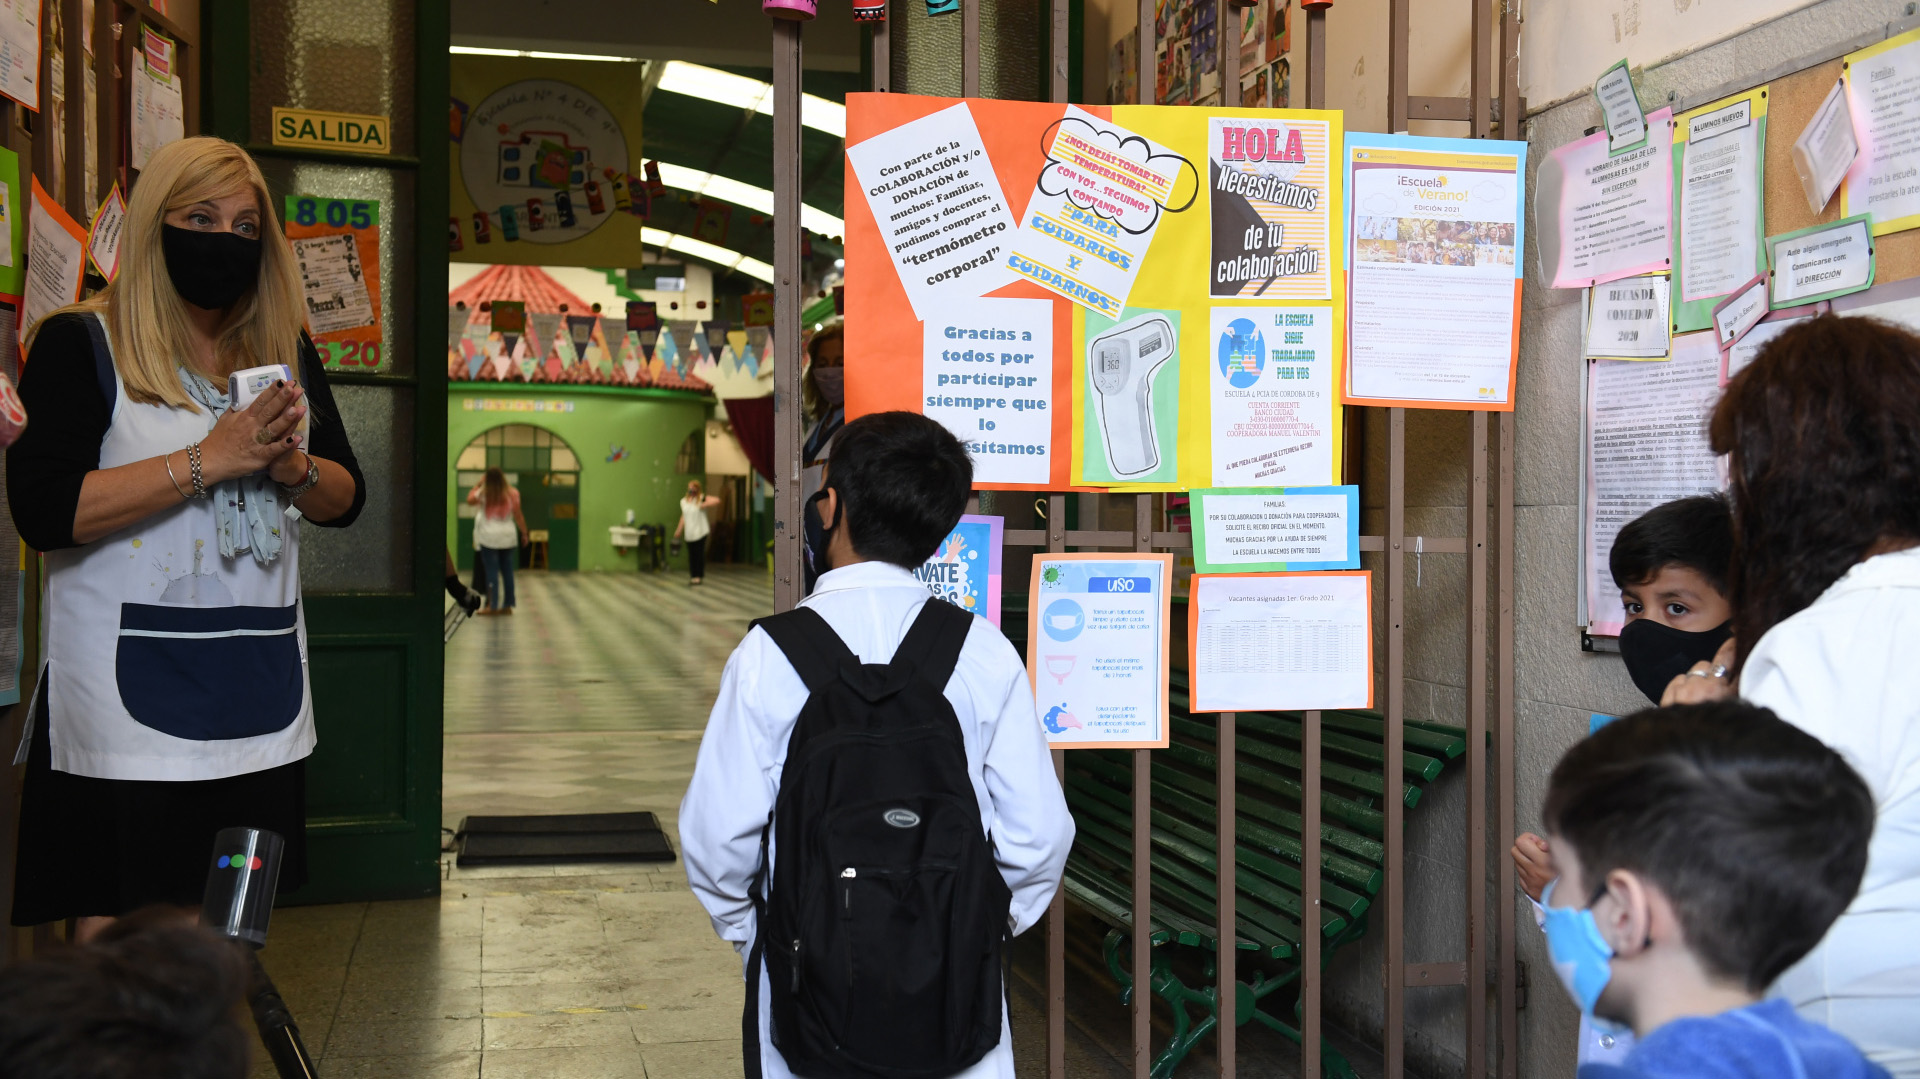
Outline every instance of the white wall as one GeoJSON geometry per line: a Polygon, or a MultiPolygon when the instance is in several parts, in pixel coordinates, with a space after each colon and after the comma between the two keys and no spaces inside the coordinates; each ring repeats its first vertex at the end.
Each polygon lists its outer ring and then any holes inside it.
{"type": "MultiPolygon", "coordinates": [[[[1624,56],[1634,68],[1661,63],[1814,4],[1815,0],[1527,0],[1520,61],[1520,93],[1533,111],[1590,91],[1593,79],[1624,56]]],[[[1896,18],[1905,4],[1879,4],[1884,19],[1896,18]]]]}

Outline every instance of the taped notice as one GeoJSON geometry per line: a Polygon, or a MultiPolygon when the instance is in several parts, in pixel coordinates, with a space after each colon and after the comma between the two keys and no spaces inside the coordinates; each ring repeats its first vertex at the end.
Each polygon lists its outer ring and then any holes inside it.
{"type": "Polygon", "coordinates": [[[1618,280],[1593,287],[1586,346],[1586,356],[1648,360],[1666,359],[1670,350],[1669,293],[1670,275],[1660,274],[1618,280]]]}
{"type": "Polygon", "coordinates": [[[847,156],[870,207],[896,271],[919,320],[937,318],[943,305],[978,297],[1016,279],[1004,256],[1016,226],[968,105],[963,102],[881,133],[847,149],[847,156]]]}

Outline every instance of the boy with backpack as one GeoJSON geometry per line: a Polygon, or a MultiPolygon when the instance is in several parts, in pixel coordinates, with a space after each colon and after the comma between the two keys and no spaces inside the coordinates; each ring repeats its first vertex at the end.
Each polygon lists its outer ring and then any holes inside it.
{"type": "Polygon", "coordinates": [[[1584,1063],[1579,1079],[1715,1077],[1726,1079],[1883,1079],[1888,1074],[1839,1034],[1801,1018],[1788,1000],[1763,998],[1776,977],[1814,948],[1853,898],[1864,873],[1876,808],[1866,783],[1835,751],[1766,709],[1730,698],[1716,703],[1648,709],[1610,724],[1569,750],[1554,768],[1542,812],[1558,877],[1546,890],[1544,927],[1555,971],[1585,1018],[1599,1025],[1632,1029],[1638,1043],[1621,1064],[1584,1063]]]}
{"type": "Polygon", "coordinates": [[[841,429],[828,459],[824,489],[811,498],[828,541],[814,561],[829,567],[798,609],[756,621],[728,661],[678,821],[688,881],[721,935],[744,954],[747,988],[743,1048],[748,1079],[846,1076],[1014,1079],[1001,970],[1005,943],[1040,919],[1059,886],[1074,830],[1035,710],[1032,688],[1018,653],[991,624],[931,596],[912,573],[958,523],[971,488],[972,466],[960,442],[936,421],[906,412],[862,416],[841,429]]]}

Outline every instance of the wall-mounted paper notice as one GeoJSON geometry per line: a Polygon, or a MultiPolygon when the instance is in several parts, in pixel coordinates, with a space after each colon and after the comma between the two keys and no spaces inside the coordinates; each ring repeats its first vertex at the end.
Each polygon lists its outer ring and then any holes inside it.
{"type": "Polygon", "coordinates": [[[1730,346],[1724,348],[1719,383],[1724,386],[1733,376],[1753,362],[1768,343],[1790,328],[1828,310],[1829,304],[1821,303],[1786,309],[1768,314],[1730,346]]]}
{"type": "Polygon", "coordinates": [[[1607,70],[1594,82],[1593,93],[1602,110],[1610,154],[1618,154],[1639,148],[1648,138],[1648,122],[1636,94],[1626,59],[1622,59],[1607,70]]]}
{"type": "Polygon", "coordinates": [[[1165,748],[1169,743],[1167,724],[1171,555],[1055,554],[1034,554],[1029,599],[1028,668],[1037,707],[1049,744],[1054,748],[1165,748]]]}
{"type": "Polygon", "coordinates": [[[1791,149],[1792,157],[1811,211],[1816,214],[1822,212],[1857,156],[1859,147],[1846,97],[1844,81],[1837,81],[1791,149]]]}
{"type": "Polygon", "coordinates": [[[1720,488],[1719,470],[1706,438],[1706,418],[1719,392],[1720,353],[1713,333],[1697,333],[1674,338],[1672,359],[1665,363],[1589,360],[1587,467],[1583,530],[1587,616],[1591,634],[1618,635],[1624,619],[1620,596],[1609,571],[1609,553],[1620,528],[1654,506],[1683,497],[1712,492],[1720,488]]]}
{"type": "Polygon", "coordinates": [[[1712,315],[1713,324],[1719,345],[1723,350],[1731,347],[1764,318],[1768,310],[1768,277],[1761,273],[1736,290],[1714,308],[1712,315]]]}
{"type": "Polygon", "coordinates": [[[0,93],[35,111],[41,108],[39,93],[40,55],[42,38],[41,19],[42,0],[0,0],[0,93]]]}
{"type": "Polygon", "coordinates": [[[1874,236],[1920,226],[1920,30],[1911,30],[1848,55],[1843,75],[1859,153],[1842,189],[1842,216],[1871,215],[1874,236]]]}
{"type": "Polygon", "coordinates": [[[1194,503],[1191,515],[1197,571],[1206,573],[1307,571],[1359,568],[1358,519],[1358,486],[1198,489],[1190,492],[1194,503]]]}
{"type": "Polygon", "coordinates": [[[27,248],[25,293],[18,331],[20,341],[42,319],[54,311],[79,299],[84,274],[86,233],[42,187],[36,177],[33,181],[27,248]]]}
{"type": "Polygon", "coordinates": [[[116,278],[119,267],[119,247],[126,215],[126,203],[116,182],[98,209],[88,233],[87,246],[89,257],[102,276],[110,282],[116,278]]]}
{"type": "Polygon", "coordinates": [[[1775,310],[1868,289],[1874,278],[1874,254],[1868,215],[1863,214],[1767,239],[1773,275],[1770,303],[1775,310]]]}
{"type": "Polygon", "coordinates": [[[1364,708],[1372,705],[1369,575],[1363,571],[1292,574],[1195,575],[1189,609],[1191,712],[1364,708]]]}
{"type": "Polygon", "coordinates": [[[924,324],[923,381],[923,414],[939,421],[966,445],[974,462],[974,483],[1047,483],[1051,466],[1053,375],[1052,352],[1053,302],[1041,299],[979,298],[950,303],[928,316],[924,324]]]}
{"type": "Polygon", "coordinates": [[[1554,150],[1538,171],[1535,206],[1543,271],[1551,277],[1553,287],[1574,288],[1668,268],[1672,172],[1671,161],[1672,139],[1666,136],[1672,110],[1664,108],[1648,117],[1648,123],[1663,137],[1651,138],[1639,149],[1609,158],[1604,131],[1554,150]]]}
{"type": "Polygon", "coordinates": [[[1337,457],[1334,427],[1338,393],[1333,377],[1332,325],[1337,313],[1328,307],[1270,306],[1266,307],[1216,307],[1211,310],[1209,370],[1212,476],[1213,486],[1324,485],[1332,482],[1337,457]]]}
{"type": "MultiPolygon", "coordinates": [[[[1678,193],[1677,221],[1679,294],[1684,303],[1718,299],[1751,278],[1764,264],[1761,255],[1763,208],[1762,162],[1767,108],[1766,86],[1679,117],[1674,130],[1678,193]]],[[[1678,321],[1682,330],[1704,328],[1709,311],[1699,310],[1678,321]]]]}
{"type": "Polygon", "coordinates": [[[1009,269],[1047,289],[1110,318],[1119,319],[1147,251],[1177,185],[1185,188],[1173,211],[1185,210],[1197,196],[1197,173],[1187,159],[1143,137],[1070,105],[1065,117],[1052,128],[1046,164],[1026,208],[1024,226],[1010,239],[1009,269]]]}
{"type": "Polygon", "coordinates": [[[901,282],[918,317],[924,321],[942,317],[955,301],[969,300],[1017,279],[1003,257],[1016,226],[968,105],[963,102],[889,130],[848,148],[846,154],[866,197],[901,282]]]}
{"type": "Polygon", "coordinates": [[[1601,357],[1646,360],[1664,359],[1669,355],[1671,332],[1668,311],[1670,286],[1669,275],[1659,274],[1617,280],[1593,287],[1585,354],[1590,357],[1601,357]]]}

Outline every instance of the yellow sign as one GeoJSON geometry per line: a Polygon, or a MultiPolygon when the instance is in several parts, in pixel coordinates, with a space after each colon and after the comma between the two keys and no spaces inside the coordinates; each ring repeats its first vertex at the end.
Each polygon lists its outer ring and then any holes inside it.
{"type": "Polygon", "coordinates": [[[275,107],[272,111],[272,141],[274,145],[357,153],[389,154],[391,150],[391,129],[389,117],[275,107]]]}

